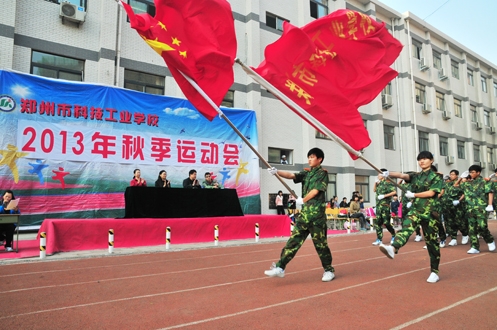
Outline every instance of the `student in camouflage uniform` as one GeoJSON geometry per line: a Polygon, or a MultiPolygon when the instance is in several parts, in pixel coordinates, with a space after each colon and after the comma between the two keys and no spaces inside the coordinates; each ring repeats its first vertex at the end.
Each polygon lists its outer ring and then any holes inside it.
{"type": "Polygon", "coordinates": [[[442,211],[445,223],[447,235],[451,237],[451,240],[448,246],[453,246],[457,245],[457,231],[461,231],[463,237],[461,244],[467,244],[469,239],[468,232],[469,234],[468,221],[464,211],[466,210],[463,201],[464,195],[460,185],[455,185],[459,176],[459,171],[455,169],[450,171],[449,179],[443,184],[443,191],[441,199],[442,211]]]}
{"type": "Polygon", "coordinates": [[[441,215],[442,214],[441,199],[441,194],[443,191],[443,185],[444,181],[443,178],[443,174],[438,172],[437,168],[432,163],[431,170],[437,174],[440,178],[442,186],[441,192],[437,194],[436,198],[433,203],[432,209],[432,213],[433,217],[437,220],[438,234],[440,241],[439,245],[441,248],[445,248],[446,238],[447,236],[444,225],[441,215]]]}
{"type": "Polygon", "coordinates": [[[397,232],[394,242],[389,246],[381,244],[380,249],[386,256],[392,259],[401,247],[405,245],[417,226],[422,225],[425,240],[430,258],[430,263],[431,273],[426,282],[436,283],[439,279],[440,248],[437,239],[438,226],[437,221],[433,215],[433,208],[435,200],[442,189],[442,178],[430,169],[433,162],[433,155],[427,151],[423,151],[417,156],[418,164],[423,171],[411,174],[396,172],[384,172],[383,176],[389,176],[395,178],[399,178],[409,183],[412,190],[405,193],[406,198],[412,198],[413,202],[412,206],[409,210],[403,224],[403,228],[397,232]]]}
{"type": "MultiPolygon", "coordinates": [[[[374,189],[376,196],[376,221],[375,226],[377,237],[377,239],[371,244],[376,245],[380,245],[382,241],[383,235],[383,224],[386,228],[392,235],[391,242],[393,242],[395,235],[395,231],[390,222],[391,218],[390,205],[393,195],[397,194],[395,186],[391,182],[387,180],[379,173],[378,178],[375,184],[374,189]]],[[[388,171],[385,169],[381,169],[382,172],[388,171]]]]}
{"type": "Polygon", "coordinates": [[[323,282],[329,282],[335,277],[334,270],[332,266],[332,256],[327,241],[327,231],[325,210],[326,206],[325,194],[328,184],[328,172],[321,167],[324,156],[323,151],[318,148],[314,148],[309,151],[307,155],[310,168],[297,173],[293,173],[285,171],[277,170],[274,167],[267,170],[273,175],[277,173],[280,176],[287,179],[292,179],[296,183],[302,182],[302,197],[297,198],[297,206],[302,205],[302,211],[296,221],[294,229],[290,237],[281,253],[280,260],[272,266],[270,270],[265,271],[265,275],[272,277],[284,277],[284,273],[286,266],[294,257],[310,233],[314,246],[324,269],[324,273],[322,279],[323,282]]]}
{"type": "Polygon", "coordinates": [[[493,192],[494,186],[492,182],[487,182],[480,176],[482,168],[478,165],[473,165],[469,167],[469,175],[472,179],[466,179],[467,172],[463,173],[462,177],[457,182],[461,187],[464,193],[464,199],[466,206],[466,214],[468,218],[469,229],[469,233],[471,244],[471,248],[466,253],[473,254],[480,253],[480,245],[477,235],[480,235],[488,245],[489,251],[494,251],[496,248],[495,241],[488,228],[487,217],[486,211],[489,212],[493,211],[492,200],[493,202],[493,192]],[[489,197],[485,197],[487,193],[489,197]]]}

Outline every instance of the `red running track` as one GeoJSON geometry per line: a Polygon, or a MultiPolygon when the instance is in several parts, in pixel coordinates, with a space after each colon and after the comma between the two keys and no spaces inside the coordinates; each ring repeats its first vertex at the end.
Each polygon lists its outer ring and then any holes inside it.
{"type": "MultiPolygon", "coordinates": [[[[267,278],[262,273],[278,256],[285,242],[271,243],[147,254],[58,261],[42,261],[0,266],[0,323],[3,329],[194,329],[314,329],[434,329],[444,327],[452,329],[495,329],[497,325],[496,307],[497,295],[497,254],[488,252],[487,245],[482,242],[480,255],[467,255],[468,245],[442,248],[440,282],[433,284],[425,282],[429,274],[429,259],[423,243],[413,242],[412,238],[393,260],[387,259],[372,243],[375,237],[373,233],[361,234],[343,235],[328,238],[333,255],[337,278],[329,283],[321,283],[322,269],[311,242],[305,243],[294,260],[288,266],[285,278],[267,278]]],[[[497,221],[490,221],[490,229],[497,238],[497,221]]]]}

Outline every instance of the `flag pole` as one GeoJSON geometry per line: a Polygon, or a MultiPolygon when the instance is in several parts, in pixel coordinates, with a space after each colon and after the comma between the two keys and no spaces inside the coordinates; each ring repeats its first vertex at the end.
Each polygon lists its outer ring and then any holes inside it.
{"type": "MultiPolygon", "coordinates": [[[[268,168],[272,167],[248,140],[222,111],[211,99],[201,88],[197,83],[185,74],[182,71],[178,70],[182,75],[210,105],[216,110],[221,118],[227,122],[230,127],[234,130],[247,145],[268,168]]],[[[275,175],[278,179],[289,192],[296,198],[298,197],[297,195],[283,179],[277,174],[275,175]]]]}
{"type": "MultiPolygon", "coordinates": [[[[359,158],[369,165],[379,173],[383,172],[363,156],[361,152],[354,149],[320,122],[310,115],[296,103],[289,98],[256,72],[246,65],[237,57],[234,61],[239,64],[246,73],[265,88],[272,93],[285,104],[297,112],[315,127],[332,139],[345,149],[345,150],[359,158]]],[[[387,179],[404,192],[407,191],[389,177],[387,179]]]]}

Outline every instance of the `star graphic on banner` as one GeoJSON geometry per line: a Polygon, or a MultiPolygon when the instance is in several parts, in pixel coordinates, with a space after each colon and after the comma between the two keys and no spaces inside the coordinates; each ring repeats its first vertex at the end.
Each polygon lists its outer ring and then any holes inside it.
{"type": "Polygon", "coordinates": [[[172,37],[172,44],[175,45],[180,46],[181,41],[175,37],[172,37]]]}
{"type": "Polygon", "coordinates": [[[2,157],[0,160],[0,166],[3,165],[7,165],[10,169],[11,170],[14,177],[14,183],[18,183],[19,179],[19,175],[18,170],[16,163],[16,160],[20,158],[26,157],[29,153],[19,152],[18,153],[18,149],[15,145],[8,144],[7,146],[7,150],[0,150],[0,154],[2,157]]]}
{"type": "Polygon", "coordinates": [[[165,25],[164,23],[163,25],[163,23],[159,21],[158,24],[161,28],[162,29],[166,31],[167,31],[167,29],[165,25]]]}
{"type": "Polygon", "coordinates": [[[187,58],[187,52],[185,51],[179,51],[179,55],[183,57],[183,58],[187,58]]]}

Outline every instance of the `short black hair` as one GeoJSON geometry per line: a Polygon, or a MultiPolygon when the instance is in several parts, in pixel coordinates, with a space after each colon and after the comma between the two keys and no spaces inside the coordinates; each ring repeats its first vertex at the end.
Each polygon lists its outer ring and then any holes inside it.
{"type": "Polygon", "coordinates": [[[455,173],[453,174],[459,175],[459,171],[456,169],[454,169],[449,172],[451,173],[455,173]]]}
{"type": "Polygon", "coordinates": [[[211,176],[211,172],[206,172],[204,175],[204,177],[209,176],[207,175],[211,176]]]}
{"type": "Polygon", "coordinates": [[[308,158],[310,156],[315,154],[316,158],[320,158],[323,160],[320,162],[324,161],[324,152],[320,149],[316,147],[311,149],[310,149],[307,155],[308,158]]]}
{"type": "Polygon", "coordinates": [[[432,164],[430,168],[431,168],[432,171],[437,172],[438,170],[436,166],[432,164]]]}
{"type": "Polygon", "coordinates": [[[473,164],[475,165],[470,166],[469,168],[469,172],[473,171],[478,172],[480,172],[481,174],[482,168],[480,165],[473,164]]]}
{"type": "Polygon", "coordinates": [[[382,168],[381,167],[380,171],[384,172],[388,170],[386,168],[382,168]]]}
{"type": "Polygon", "coordinates": [[[193,169],[189,171],[189,175],[191,175],[195,173],[197,173],[197,171],[193,169]]]}
{"type": "Polygon", "coordinates": [[[422,159],[428,159],[433,160],[434,158],[433,159],[433,154],[431,152],[427,151],[422,151],[418,154],[417,159],[418,161],[422,159]]]}

